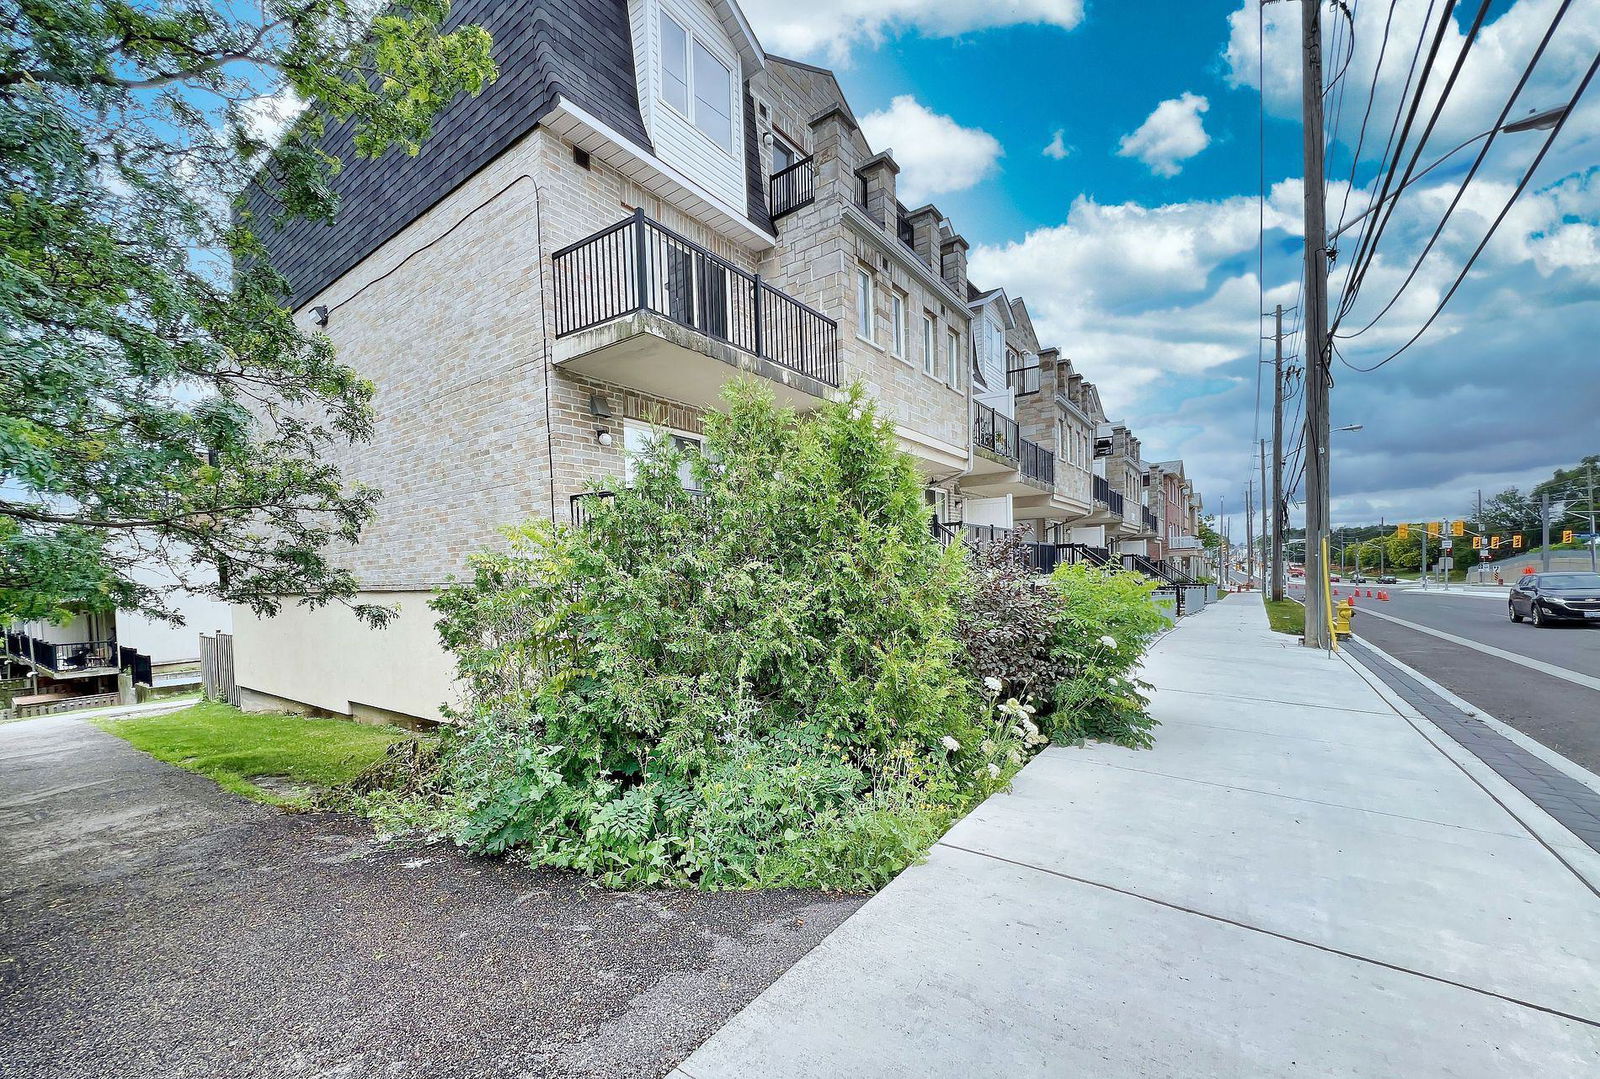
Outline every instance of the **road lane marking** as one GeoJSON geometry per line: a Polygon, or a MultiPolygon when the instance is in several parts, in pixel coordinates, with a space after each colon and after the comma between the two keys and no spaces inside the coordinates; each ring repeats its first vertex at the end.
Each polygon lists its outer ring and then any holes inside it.
{"type": "Polygon", "coordinates": [[[1367,606],[1358,608],[1358,617],[1376,617],[1455,644],[1523,666],[1595,691],[1600,692],[1600,679],[1574,671],[1422,625],[1380,612],[1367,606]]]}

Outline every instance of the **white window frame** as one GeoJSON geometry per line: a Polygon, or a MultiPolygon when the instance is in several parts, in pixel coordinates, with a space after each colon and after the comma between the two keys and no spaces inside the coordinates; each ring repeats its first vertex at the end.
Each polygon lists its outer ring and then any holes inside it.
{"type": "Polygon", "coordinates": [[[907,356],[906,339],[905,299],[903,294],[896,290],[891,292],[892,342],[893,355],[904,360],[907,356]]]}
{"type": "Polygon", "coordinates": [[[876,344],[874,339],[875,327],[875,284],[871,271],[863,267],[857,267],[856,292],[857,313],[855,330],[857,338],[872,344],[876,344]]]}
{"type": "Polygon", "coordinates": [[[952,329],[947,333],[947,342],[949,353],[946,366],[946,374],[947,384],[953,389],[961,389],[961,381],[960,366],[962,361],[961,336],[958,330],[952,329]]]}
{"type": "Polygon", "coordinates": [[[935,318],[931,315],[925,313],[923,319],[924,324],[923,345],[924,356],[923,363],[924,374],[939,379],[938,370],[937,343],[937,330],[935,318]]]}
{"type": "MultiPolygon", "coordinates": [[[[637,454],[648,447],[648,442],[663,438],[669,438],[679,443],[690,443],[697,449],[704,449],[704,436],[695,432],[649,423],[645,421],[625,418],[622,423],[624,463],[624,480],[631,485],[635,475],[635,462],[637,454]],[[628,444],[635,438],[647,439],[646,445],[636,449],[628,444]]],[[[691,489],[692,476],[685,466],[678,476],[686,489],[691,489]]]]}
{"type": "Polygon", "coordinates": [[[680,117],[709,143],[730,156],[735,156],[742,121],[736,80],[736,67],[730,67],[721,51],[686,25],[686,20],[663,7],[657,9],[658,21],[656,31],[659,43],[659,90],[656,96],[661,105],[680,117]],[[727,93],[729,132],[728,144],[724,144],[710,134],[696,119],[699,110],[695,74],[695,49],[697,45],[704,53],[727,73],[727,93]],[[666,94],[666,49],[659,19],[669,21],[684,34],[684,82],[687,101],[687,111],[668,100],[666,94]]]}

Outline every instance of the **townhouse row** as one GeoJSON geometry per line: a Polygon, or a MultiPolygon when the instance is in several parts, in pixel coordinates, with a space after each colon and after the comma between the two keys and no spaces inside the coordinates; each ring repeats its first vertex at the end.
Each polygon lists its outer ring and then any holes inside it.
{"type": "Polygon", "coordinates": [[[1198,497],[1178,461],[1145,462],[1140,438],[1105,412],[1097,389],[1056,345],[1039,342],[1025,301],[968,279],[968,242],[936,205],[905,206],[892,148],[870,146],[831,71],[765,53],[737,5],[726,0],[457,0],[450,21],[487,27],[501,75],[483,94],[450,105],[419,154],[359,158],[348,126],[329,125],[325,147],[343,159],[335,223],[296,222],[266,237],[304,328],[328,334],[342,359],[378,385],[376,436],[337,459],[347,478],[381,487],[386,497],[361,543],[342,554],[370,600],[399,608],[387,630],[368,631],[343,609],[289,606],[269,621],[235,610],[235,672],[246,707],[306,709],[383,721],[435,720],[450,691],[451,667],[435,636],[429,601],[474,551],[499,544],[498,528],[539,514],[563,522],[582,512],[584,492],[629,475],[629,455],[659,433],[693,444],[726,382],[742,375],[764,378],[782,401],[806,411],[856,380],[874,395],[925,477],[931,528],[950,536],[1019,528],[1040,560],[1128,561],[1152,573],[1199,575],[1198,497]]]}

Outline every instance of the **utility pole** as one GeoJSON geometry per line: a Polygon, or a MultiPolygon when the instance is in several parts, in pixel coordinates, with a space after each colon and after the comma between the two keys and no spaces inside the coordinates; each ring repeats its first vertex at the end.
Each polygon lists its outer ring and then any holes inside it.
{"type": "Polygon", "coordinates": [[[1305,488],[1307,594],[1304,645],[1321,649],[1332,648],[1325,585],[1327,570],[1324,554],[1330,510],[1329,473],[1328,330],[1326,229],[1321,0],[1302,0],[1302,63],[1305,271],[1303,322],[1305,349],[1305,488]]]}
{"type": "Polygon", "coordinates": [[[1264,438],[1260,442],[1260,468],[1261,472],[1260,501],[1261,510],[1260,555],[1261,574],[1263,582],[1262,589],[1264,595],[1270,595],[1265,580],[1271,569],[1269,545],[1272,526],[1269,521],[1269,489],[1266,476],[1267,469],[1266,442],[1264,438]]]}
{"type": "Polygon", "coordinates": [[[1487,535],[1484,528],[1482,504],[1482,493],[1481,488],[1476,491],[1476,523],[1479,536],[1480,548],[1480,553],[1477,565],[1478,583],[1483,583],[1483,574],[1484,558],[1489,552],[1487,535]]]}
{"type": "Polygon", "coordinates": [[[1253,478],[1247,482],[1245,496],[1246,566],[1246,586],[1247,590],[1255,575],[1255,552],[1253,544],[1253,530],[1255,515],[1254,482],[1253,478]]]}
{"type": "Polygon", "coordinates": [[[1596,521],[1594,497],[1594,482],[1593,467],[1590,463],[1586,468],[1588,484],[1589,536],[1588,543],[1592,572],[1600,571],[1597,567],[1596,534],[1596,521]]]}
{"type": "Polygon", "coordinates": [[[1542,534],[1541,555],[1541,569],[1545,572],[1550,571],[1550,544],[1549,495],[1546,493],[1541,496],[1541,530],[1542,534]]]}
{"type": "Polygon", "coordinates": [[[1275,331],[1273,442],[1271,501],[1272,528],[1271,571],[1272,577],[1271,598],[1276,601],[1284,600],[1284,528],[1286,515],[1283,511],[1282,475],[1283,467],[1283,405],[1284,389],[1283,366],[1283,306],[1275,305],[1275,331]]]}

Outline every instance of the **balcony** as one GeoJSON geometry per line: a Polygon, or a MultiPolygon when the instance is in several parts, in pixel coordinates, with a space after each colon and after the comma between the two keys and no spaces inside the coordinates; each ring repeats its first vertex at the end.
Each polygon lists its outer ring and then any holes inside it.
{"type": "Polygon", "coordinates": [[[17,632],[7,632],[4,636],[5,652],[15,661],[51,678],[62,679],[115,675],[123,668],[131,670],[136,682],[151,684],[151,659],[131,648],[119,646],[114,638],[92,641],[50,642],[17,632]]]}
{"type": "Polygon", "coordinates": [[[1169,541],[1168,546],[1171,551],[1197,551],[1201,549],[1201,541],[1197,536],[1180,535],[1169,541]]]}
{"type": "Polygon", "coordinates": [[[1154,512],[1147,508],[1141,508],[1141,517],[1144,531],[1152,536],[1158,536],[1160,531],[1157,518],[1154,512]]]}
{"type": "Polygon", "coordinates": [[[816,173],[813,157],[808,156],[773,174],[769,182],[769,212],[774,221],[815,202],[816,173]]]}
{"type": "Polygon", "coordinates": [[[972,469],[962,484],[964,490],[979,497],[993,497],[1006,494],[1029,497],[1048,496],[1053,492],[1055,477],[1055,458],[1053,452],[1021,436],[1016,421],[979,402],[974,416],[973,443],[976,450],[972,469]]]}
{"type": "Polygon", "coordinates": [[[836,321],[636,211],[632,216],[553,254],[557,365],[572,372],[698,407],[715,407],[724,385],[740,371],[761,375],[775,383],[778,400],[802,409],[814,408],[840,380],[836,321]]]}

